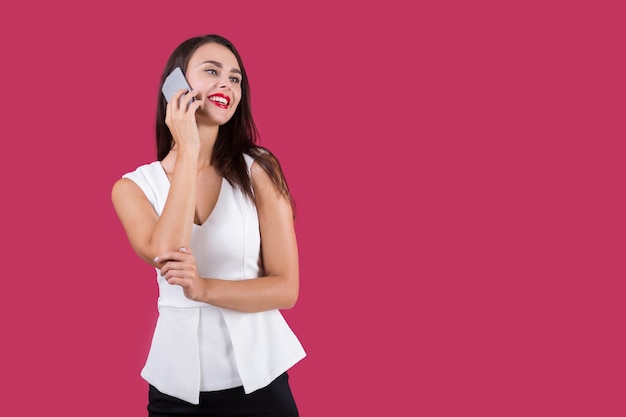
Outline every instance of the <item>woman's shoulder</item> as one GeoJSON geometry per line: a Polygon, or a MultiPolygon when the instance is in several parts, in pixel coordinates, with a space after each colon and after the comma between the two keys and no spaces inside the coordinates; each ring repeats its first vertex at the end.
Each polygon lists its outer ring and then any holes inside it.
{"type": "Polygon", "coordinates": [[[278,160],[274,154],[268,148],[256,145],[258,146],[249,149],[244,153],[244,157],[248,163],[249,161],[253,162],[260,159],[266,161],[266,163],[270,163],[272,165],[277,164],[278,160]]]}
{"type": "Polygon", "coordinates": [[[285,185],[285,180],[281,165],[277,157],[268,148],[257,146],[249,152],[245,158],[249,161],[248,165],[248,169],[254,184],[259,180],[272,182],[282,190],[285,185]]]}
{"type": "Polygon", "coordinates": [[[280,164],[276,156],[267,148],[259,146],[255,146],[244,153],[244,158],[246,162],[248,170],[254,177],[254,172],[260,172],[271,173],[269,172],[281,173],[281,169],[280,164]]]}
{"type": "Polygon", "coordinates": [[[126,173],[114,183],[113,193],[122,197],[132,195],[137,192],[137,187],[141,190],[151,203],[158,202],[167,196],[167,192],[169,188],[169,183],[160,161],[155,161],[138,166],[135,170],[126,173]]]}
{"type": "Polygon", "coordinates": [[[140,165],[133,170],[125,173],[116,181],[114,187],[132,183],[138,186],[145,192],[149,189],[160,188],[162,187],[163,183],[167,178],[160,161],[155,161],[140,165]]]}
{"type": "Polygon", "coordinates": [[[138,177],[150,177],[160,173],[163,169],[160,161],[154,161],[140,165],[132,171],[130,171],[122,175],[122,178],[127,178],[132,179],[138,177]]]}

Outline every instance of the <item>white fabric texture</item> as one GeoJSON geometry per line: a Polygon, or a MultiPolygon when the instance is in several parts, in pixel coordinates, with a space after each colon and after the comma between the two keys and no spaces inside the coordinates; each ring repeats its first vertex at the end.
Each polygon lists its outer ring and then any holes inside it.
{"type": "MultiPolygon", "coordinates": [[[[199,391],[211,391],[243,385],[245,392],[250,393],[265,386],[306,356],[303,347],[278,309],[256,313],[242,313],[187,299],[179,286],[168,284],[156,268],[159,291],[158,308],[159,314],[147,360],[140,375],[160,391],[193,404],[199,404],[199,391]]],[[[195,257],[200,276],[234,280],[259,278],[263,273],[260,252],[260,233],[256,206],[241,191],[223,179],[217,203],[208,219],[200,226],[194,224],[190,246],[195,257]]],[[[169,192],[170,183],[160,161],[154,161],[124,175],[141,188],[159,216],[162,212],[169,192]]],[[[244,155],[249,171],[253,161],[249,155],[244,155]]]]}

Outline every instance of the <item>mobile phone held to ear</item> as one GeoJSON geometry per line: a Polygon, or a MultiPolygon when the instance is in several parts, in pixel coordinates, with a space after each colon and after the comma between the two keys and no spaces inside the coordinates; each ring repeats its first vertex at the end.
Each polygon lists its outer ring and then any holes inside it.
{"type": "MultiPolygon", "coordinates": [[[[180,67],[176,67],[166,78],[163,84],[162,88],[162,92],[164,96],[168,103],[171,101],[173,95],[178,91],[182,89],[186,89],[187,91],[191,91],[191,88],[184,75],[180,67]]],[[[192,101],[196,99],[194,98],[192,101]]]]}

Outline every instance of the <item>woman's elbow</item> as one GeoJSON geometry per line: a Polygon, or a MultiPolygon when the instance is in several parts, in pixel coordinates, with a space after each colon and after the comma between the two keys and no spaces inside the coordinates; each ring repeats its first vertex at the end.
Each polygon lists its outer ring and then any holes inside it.
{"type": "Polygon", "coordinates": [[[292,286],[291,288],[287,289],[287,290],[284,296],[283,305],[282,309],[290,309],[294,307],[297,302],[299,295],[299,290],[297,286],[292,286]]]}

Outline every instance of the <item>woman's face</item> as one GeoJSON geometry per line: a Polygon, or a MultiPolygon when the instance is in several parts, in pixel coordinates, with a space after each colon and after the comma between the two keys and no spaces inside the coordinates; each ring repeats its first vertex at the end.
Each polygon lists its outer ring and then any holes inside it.
{"type": "Polygon", "coordinates": [[[242,93],[241,87],[242,75],[235,55],[225,46],[215,43],[208,43],[201,46],[192,54],[187,67],[186,76],[191,88],[197,91],[196,99],[203,102],[196,114],[196,118],[211,124],[221,125],[227,122],[233,115],[240,101],[242,93]]]}

